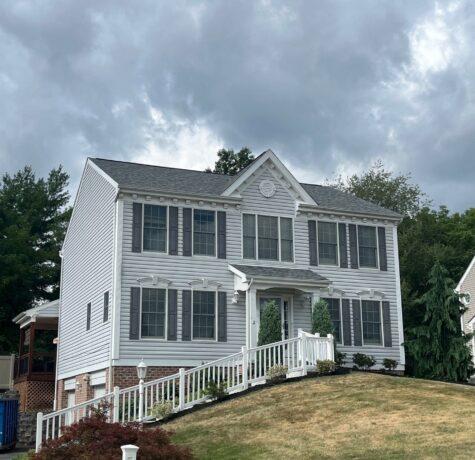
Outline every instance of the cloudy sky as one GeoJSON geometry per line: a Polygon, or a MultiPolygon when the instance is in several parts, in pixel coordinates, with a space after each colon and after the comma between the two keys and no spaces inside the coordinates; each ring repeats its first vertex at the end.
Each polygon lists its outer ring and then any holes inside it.
{"type": "Polygon", "coordinates": [[[393,171],[410,172],[437,204],[447,204],[452,210],[463,210],[475,203],[475,6],[473,1],[291,1],[116,1],[38,1],[4,0],[0,4],[0,172],[12,172],[29,163],[42,175],[61,162],[71,175],[71,191],[75,190],[86,156],[96,156],[199,169],[213,164],[216,151],[222,147],[238,149],[247,144],[256,154],[271,147],[302,181],[323,182],[325,178],[362,171],[379,158],[393,171]]]}

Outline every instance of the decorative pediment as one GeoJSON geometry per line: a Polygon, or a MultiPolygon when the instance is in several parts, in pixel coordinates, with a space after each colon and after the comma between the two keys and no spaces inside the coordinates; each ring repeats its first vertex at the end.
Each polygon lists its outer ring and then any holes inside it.
{"type": "Polygon", "coordinates": [[[219,289],[220,286],[221,288],[222,283],[220,283],[214,280],[211,280],[205,277],[193,280],[188,283],[192,288],[215,289],[219,289]]]}
{"type": "Polygon", "coordinates": [[[361,297],[363,297],[371,299],[375,299],[379,300],[385,298],[385,293],[381,291],[375,290],[371,288],[371,289],[360,291],[356,293],[361,297]]]}
{"type": "Polygon", "coordinates": [[[320,295],[322,296],[335,297],[340,297],[344,295],[345,295],[345,291],[334,287],[335,286],[330,285],[326,288],[320,290],[320,295]]]}
{"type": "Polygon", "coordinates": [[[167,288],[172,282],[171,281],[165,278],[161,277],[157,275],[153,275],[145,277],[139,278],[138,277],[137,282],[142,286],[151,285],[151,286],[167,288]]]}

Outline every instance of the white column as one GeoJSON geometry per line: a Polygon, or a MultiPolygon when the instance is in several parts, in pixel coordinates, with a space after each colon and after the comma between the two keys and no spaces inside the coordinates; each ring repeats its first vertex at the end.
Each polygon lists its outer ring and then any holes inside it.
{"type": "Polygon", "coordinates": [[[122,455],[122,460],[136,460],[139,447],[138,447],[134,445],[123,445],[122,447],[121,445],[122,455]]]}
{"type": "Polygon", "coordinates": [[[257,293],[256,289],[251,288],[248,292],[249,296],[248,295],[249,315],[250,320],[249,329],[249,347],[251,348],[257,346],[258,338],[258,334],[259,322],[257,306],[257,293]]]}
{"type": "Polygon", "coordinates": [[[36,434],[36,441],[35,452],[38,453],[41,447],[42,442],[43,424],[43,415],[42,411],[37,413],[36,434]]]}
{"type": "Polygon", "coordinates": [[[116,385],[113,390],[113,422],[115,423],[119,422],[119,418],[120,398],[120,388],[116,385]]]}
{"type": "Polygon", "coordinates": [[[248,389],[248,361],[249,363],[248,356],[248,352],[246,347],[242,347],[243,360],[242,361],[242,372],[243,388],[244,390],[248,389]]]}
{"type": "Polygon", "coordinates": [[[179,372],[179,403],[178,410],[181,411],[185,409],[185,369],[180,367],[179,372]]]}
{"type": "Polygon", "coordinates": [[[144,411],[144,383],[143,379],[140,379],[139,384],[139,399],[138,406],[139,404],[138,411],[138,421],[141,422],[143,421],[144,411]]]}

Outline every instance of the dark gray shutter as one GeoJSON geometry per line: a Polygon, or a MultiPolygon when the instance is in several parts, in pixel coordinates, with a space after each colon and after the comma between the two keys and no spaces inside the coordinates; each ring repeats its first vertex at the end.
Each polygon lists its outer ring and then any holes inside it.
{"type": "Polygon", "coordinates": [[[361,310],[360,306],[361,302],[360,300],[353,299],[352,302],[353,324],[354,344],[356,346],[362,346],[362,338],[361,317],[361,310]]]}
{"type": "Polygon", "coordinates": [[[170,206],[169,209],[169,255],[178,255],[178,208],[170,206]]]}
{"type": "Polygon", "coordinates": [[[183,256],[191,256],[192,250],[192,208],[183,208],[183,256]]]}
{"type": "Polygon", "coordinates": [[[342,312],[343,334],[343,346],[352,346],[351,339],[351,326],[350,303],[350,299],[342,299],[342,312]]]}
{"type": "Polygon", "coordinates": [[[134,202],[133,205],[133,211],[132,234],[132,252],[142,252],[142,204],[134,202]]]}
{"type": "Polygon", "coordinates": [[[309,250],[310,265],[317,266],[318,264],[317,240],[316,221],[312,220],[309,220],[308,223],[309,250]]]}
{"type": "Polygon", "coordinates": [[[217,211],[217,223],[218,245],[218,258],[225,259],[226,257],[226,212],[222,211],[217,211]]]}
{"type": "Polygon", "coordinates": [[[392,347],[391,323],[390,318],[390,303],[387,301],[382,301],[383,319],[384,343],[385,348],[386,347],[392,347]]]}
{"type": "Polygon", "coordinates": [[[218,341],[223,342],[227,342],[227,299],[226,292],[218,292],[218,341]]]}
{"type": "Polygon", "coordinates": [[[129,340],[139,340],[140,309],[140,287],[131,287],[130,294],[130,309],[129,332],[129,340]]]}
{"type": "Polygon", "coordinates": [[[339,241],[339,245],[340,267],[342,268],[348,268],[347,245],[347,241],[346,224],[344,223],[339,223],[338,225],[339,241]]]}
{"type": "Polygon", "coordinates": [[[190,341],[191,339],[191,290],[183,290],[182,293],[182,341],[190,341]]]}
{"type": "Polygon", "coordinates": [[[348,225],[349,233],[350,255],[351,268],[355,269],[359,268],[358,255],[357,231],[357,226],[354,224],[350,224],[348,225]]]}
{"type": "Polygon", "coordinates": [[[177,289],[168,289],[168,323],[167,340],[177,340],[177,289]]]}
{"type": "Polygon", "coordinates": [[[379,254],[379,260],[380,270],[387,271],[387,261],[386,240],[386,235],[385,228],[383,227],[378,227],[378,232],[379,254]]]}

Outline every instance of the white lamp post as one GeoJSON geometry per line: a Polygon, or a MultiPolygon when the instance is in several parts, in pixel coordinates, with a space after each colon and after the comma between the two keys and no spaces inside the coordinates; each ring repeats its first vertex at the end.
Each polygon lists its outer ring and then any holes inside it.
{"type": "Polygon", "coordinates": [[[144,400],[144,379],[146,378],[147,370],[147,366],[142,359],[137,366],[137,375],[139,379],[139,401],[138,422],[142,422],[143,418],[144,400]]]}

